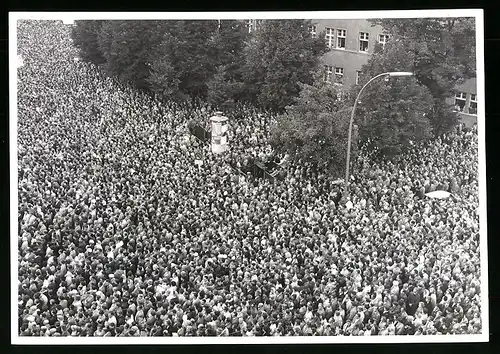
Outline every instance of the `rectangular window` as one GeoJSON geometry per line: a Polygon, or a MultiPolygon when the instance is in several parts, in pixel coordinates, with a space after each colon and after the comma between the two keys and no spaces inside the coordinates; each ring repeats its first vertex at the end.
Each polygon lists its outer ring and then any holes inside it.
{"type": "Polygon", "coordinates": [[[341,81],[343,79],[344,73],[344,68],[340,67],[335,67],[335,77],[336,81],[341,81]]]}
{"type": "Polygon", "coordinates": [[[368,52],[369,44],[369,33],[365,32],[360,32],[359,43],[359,51],[364,52],[368,52]]]}
{"type": "Polygon", "coordinates": [[[384,45],[388,42],[389,38],[389,35],[385,34],[379,34],[379,37],[378,42],[384,47],[386,46],[384,45]]]}
{"type": "Polygon", "coordinates": [[[316,25],[312,25],[310,26],[309,27],[309,32],[310,32],[312,37],[315,38],[317,34],[317,27],[316,25]]]}
{"type": "Polygon", "coordinates": [[[330,28],[326,28],[325,31],[326,31],[325,36],[325,38],[327,42],[327,45],[330,49],[334,44],[334,29],[330,28]]]}
{"type": "Polygon", "coordinates": [[[463,112],[465,107],[467,95],[465,92],[457,92],[455,96],[455,111],[463,112]]]}
{"type": "Polygon", "coordinates": [[[325,65],[325,81],[327,82],[331,82],[331,80],[333,73],[333,67],[331,66],[325,65]]]}
{"type": "Polygon", "coordinates": [[[356,71],[356,75],[355,84],[358,85],[359,83],[359,79],[361,72],[362,71],[356,71]]]}
{"type": "Polygon", "coordinates": [[[475,94],[471,94],[470,102],[469,107],[469,112],[470,114],[477,115],[477,95],[475,94]]]}
{"type": "Polygon", "coordinates": [[[336,48],[339,49],[345,49],[346,47],[346,30],[344,29],[337,29],[337,41],[336,48]]]}

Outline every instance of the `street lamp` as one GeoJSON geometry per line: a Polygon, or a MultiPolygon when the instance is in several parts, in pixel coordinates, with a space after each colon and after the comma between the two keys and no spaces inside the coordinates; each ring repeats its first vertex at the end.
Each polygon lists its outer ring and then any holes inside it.
{"type": "Polygon", "coordinates": [[[352,130],[355,112],[358,101],[364,89],[373,81],[378,78],[383,77],[396,77],[411,76],[414,74],[411,72],[386,72],[377,75],[372,78],[362,87],[357,96],[351,113],[349,128],[348,137],[348,143],[346,163],[346,168],[344,186],[344,197],[347,198],[348,191],[349,177],[350,151],[351,149],[351,144],[352,130]]]}

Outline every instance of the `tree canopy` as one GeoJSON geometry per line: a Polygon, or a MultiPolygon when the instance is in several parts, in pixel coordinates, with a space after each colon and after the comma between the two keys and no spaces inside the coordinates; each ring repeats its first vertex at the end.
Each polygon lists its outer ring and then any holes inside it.
{"type": "Polygon", "coordinates": [[[299,93],[299,83],[312,84],[312,74],[326,48],[323,39],[313,38],[308,28],[309,20],[265,20],[257,30],[249,34],[245,22],[237,20],[194,20],[144,21],[128,20],[124,21],[78,21],[74,31],[75,44],[80,48],[82,58],[96,63],[102,63],[108,74],[116,76],[140,88],[148,89],[164,97],[181,100],[196,98],[207,100],[215,106],[230,107],[234,102],[243,101],[277,111],[283,111],[299,93]]]}
{"type": "Polygon", "coordinates": [[[410,69],[414,72],[418,81],[427,87],[432,95],[433,108],[429,118],[436,134],[446,131],[456,124],[458,117],[453,111],[451,106],[446,103],[446,99],[454,94],[455,87],[468,79],[476,76],[475,18],[463,18],[426,18],[404,19],[383,19],[371,20],[373,24],[381,25],[392,37],[391,41],[401,42],[401,45],[405,48],[410,69]]]}
{"type": "Polygon", "coordinates": [[[104,63],[105,59],[100,49],[98,40],[101,29],[105,21],[100,21],[96,20],[94,21],[76,21],[76,26],[73,27],[71,35],[72,37],[73,43],[79,50],[80,55],[83,60],[91,62],[98,65],[104,63]]]}
{"type": "MultiPolygon", "coordinates": [[[[363,92],[359,100],[355,116],[355,121],[359,127],[360,140],[364,143],[369,143],[370,148],[376,149],[382,153],[386,152],[397,153],[409,145],[411,141],[417,141],[431,138],[431,123],[428,117],[432,114],[433,98],[429,89],[423,85],[414,77],[394,77],[385,80],[381,78],[370,83],[363,92]]],[[[378,74],[393,71],[413,71],[413,54],[408,52],[402,41],[391,41],[383,47],[378,45],[367,64],[363,66],[358,85],[353,87],[350,96],[354,105],[354,99],[367,81],[378,74]]]]}
{"type": "Polygon", "coordinates": [[[293,102],[294,98],[298,96],[300,89],[300,83],[312,84],[314,71],[317,67],[321,56],[327,49],[322,37],[313,38],[309,30],[310,21],[298,20],[269,20],[263,22],[255,32],[245,49],[245,57],[246,63],[244,73],[244,80],[247,86],[248,101],[257,102],[262,107],[280,112],[293,102]]]}
{"type": "Polygon", "coordinates": [[[243,81],[244,63],[244,49],[249,36],[247,27],[244,22],[236,20],[220,20],[220,26],[212,38],[209,46],[210,50],[209,54],[215,68],[215,72],[212,78],[207,83],[208,88],[207,99],[212,104],[223,109],[229,109],[234,107],[234,103],[243,99],[245,86],[243,81]]]}
{"type": "MultiPolygon", "coordinates": [[[[301,90],[299,96],[292,105],[286,108],[286,112],[278,117],[276,125],[273,127],[272,140],[273,145],[278,151],[290,154],[294,158],[313,163],[325,167],[335,174],[340,176],[344,171],[344,166],[346,157],[350,107],[346,107],[337,97],[338,88],[334,85],[317,80],[313,85],[301,84],[301,90]]],[[[354,144],[353,153],[357,152],[354,144]]]]}
{"type": "Polygon", "coordinates": [[[147,81],[150,74],[149,64],[153,59],[154,49],[158,47],[162,41],[167,23],[164,21],[142,21],[120,20],[115,20],[111,21],[106,21],[102,26],[98,38],[99,47],[102,54],[106,61],[104,67],[108,74],[117,76],[125,82],[129,82],[141,89],[147,89],[149,86],[147,81]]]}
{"type": "Polygon", "coordinates": [[[207,82],[215,74],[215,68],[210,54],[211,50],[210,45],[217,27],[217,21],[200,20],[196,21],[162,21],[166,29],[159,45],[151,49],[151,69],[149,81],[153,90],[170,98],[181,97],[185,98],[206,97],[207,93],[207,82]]]}

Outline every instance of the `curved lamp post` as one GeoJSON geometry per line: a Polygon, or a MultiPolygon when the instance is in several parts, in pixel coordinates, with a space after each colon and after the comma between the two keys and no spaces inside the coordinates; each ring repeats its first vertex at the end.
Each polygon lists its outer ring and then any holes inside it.
{"type": "Polygon", "coordinates": [[[396,77],[407,76],[411,76],[414,74],[411,72],[386,72],[377,75],[372,78],[362,87],[357,96],[352,110],[350,119],[348,137],[348,142],[346,164],[346,168],[344,186],[344,197],[347,197],[348,192],[349,176],[350,155],[351,145],[352,130],[355,112],[358,101],[364,89],[373,81],[378,78],[383,77],[396,77]]]}

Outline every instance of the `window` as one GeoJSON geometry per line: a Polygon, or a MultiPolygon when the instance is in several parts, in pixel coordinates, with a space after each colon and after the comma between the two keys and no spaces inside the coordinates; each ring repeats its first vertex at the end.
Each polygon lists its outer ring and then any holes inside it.
{"type": "Polygon", "coordinates": [[[470,99],[469,110],[469,114],[477,115],[477,95],[475,94],[471,94],[470,99]]]}
{"type": "Polygon", "coordinates": [[[341,49],[345,49],[346,47],[346,30],[344,29],[337,29],[337,43],[336,48],[341,49]]]}
{"type": "Polygon", "coordinates": [[[466,103],[467,94],[464,92],[457,92],[455,98],[455,110],[463,113],[466,103]]]}
{"type": "Polygon", "coordinates": [[[310,32],[312,37],[315,38],[317,34],[317,27],[316,25],[312,25],[310,26],[309,27],[309,32],[310,32]]]}
{"type": "Polygon", "coordinates": [[[365,32],[360,32],[359,43],[359,51],[364,52],[368,52],[369,42],[369,33],[365,32]]]}
{"type": "Polygon", "coordinates": [[[341,81],[344,75],[344,68],[340,67],[335,67],[335,77],[336,81],[341,81]]]}
{"type": "Polygon", "coordinates": [[[361,71],[356,71],[356,73],[355,84],[358,85],[359,83],[359,78],[361,74],[361,71]]]}
{"type": "Polygon", "coordinates": [[[326,28],[325,31],[326,29],[325,39],[327,40],[327,44],[330,49],[333,46],[334,42],[334,29],[330,28],[326,28]]]}
{"type": "Polygon", "coordinates": [[[389,35],[385,34],[379,34],[379,37],[378,42],[384,47],[386,46],[384,45],[388,42],[389,38],[389,35]]]}
{"type": "Polygon", "coordinates": [[[325,65],[325,81],[327,82],[331,82],[331,78],[333,74],[333,67],[331,66],[325,65]]]}

